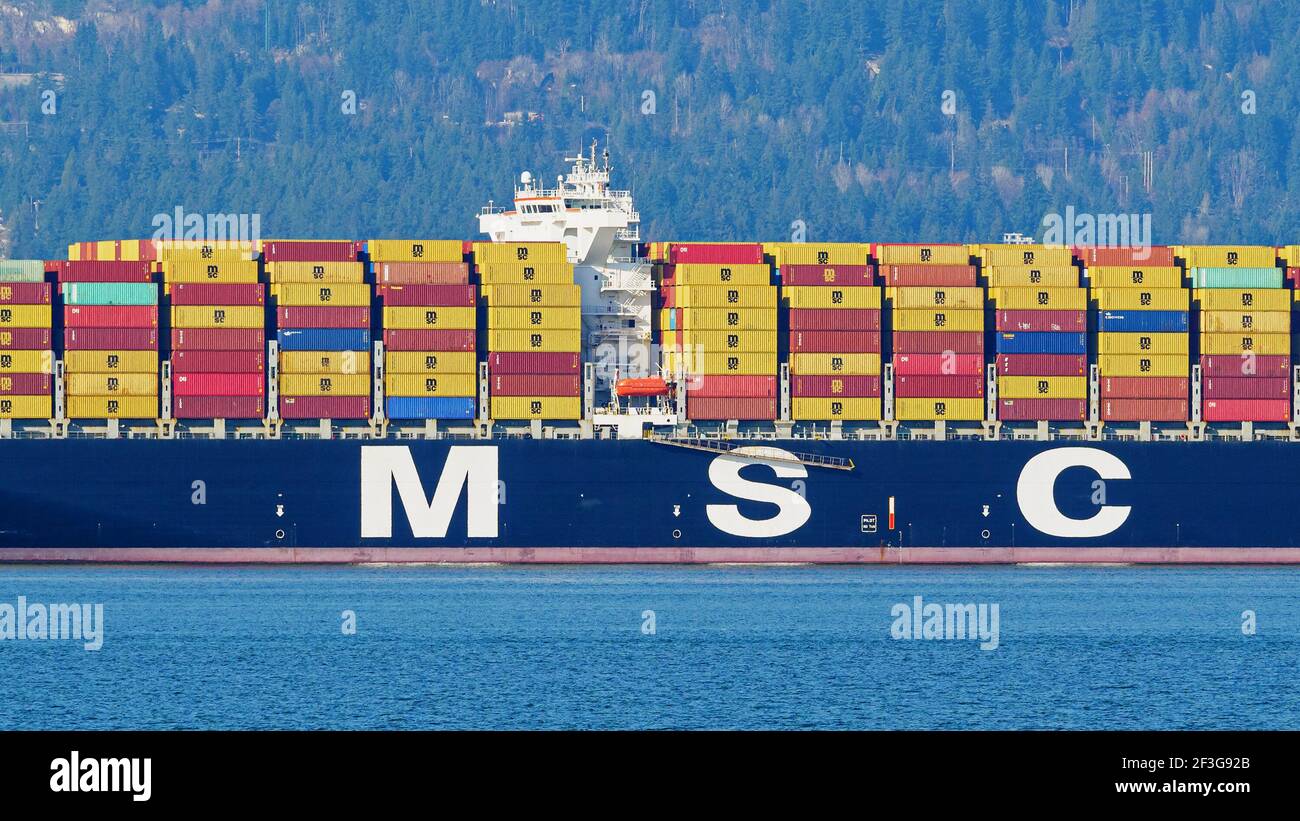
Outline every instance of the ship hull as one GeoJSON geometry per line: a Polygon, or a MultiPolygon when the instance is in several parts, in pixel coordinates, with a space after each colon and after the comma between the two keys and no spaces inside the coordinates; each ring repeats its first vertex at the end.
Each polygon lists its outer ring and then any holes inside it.
{"type": "Polygon", "coordinates": [[[841,442],[771,442],[779,451],[718,453],[641,441],[410,441],[11,440],[0,444],[0,561],[276,563],[776,563],[910,564],[979,563],[1300,563],[1300,481],[1292,467],[1297,450],[1287,443],[841,442]],[[819,467],[810,456],[852,461],[852,470],[819,467]]]}

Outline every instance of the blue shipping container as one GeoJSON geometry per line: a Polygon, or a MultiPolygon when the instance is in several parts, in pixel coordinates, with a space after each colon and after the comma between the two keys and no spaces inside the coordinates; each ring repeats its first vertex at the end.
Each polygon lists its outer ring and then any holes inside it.
{"type": "Polygon", "coordinates": [[[292,351],[369,351],[371,344],[369,329],[288,329],[280,328],[276,334],[281,350],[292,351]]]}
{"type": "Polygon", "coordinates": [[[1136,310],[1132,311],[1100,311],[1098,330],[1102,332],[1187,332],[1189,328],[1189,314],[1185,311],[1149,311],[1136,310]]]}
{"type": "Polygon", "coordinates": [[[1016,354],[1087,354],[1087,334],[1072,332],[1017,332],[996,334],[995,347],[997,353],[1016,354]]]}
{"type": "Polygon", "coordinates": [[[386,401],[386,412],[389,419],[450,419],[473,420],[477,409],[477,400],[471,397],[389,397],[386,401]]]}

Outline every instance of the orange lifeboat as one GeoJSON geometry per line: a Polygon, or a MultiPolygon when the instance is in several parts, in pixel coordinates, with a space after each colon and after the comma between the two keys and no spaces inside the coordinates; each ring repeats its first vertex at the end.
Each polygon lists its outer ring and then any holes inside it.
{"type": "Polygon", "coordinates": [[[648,396],[658,396],[667,394],[668,390],[665,380],[658,377],[647,377],[643,378],[628,378],[618,380],[615,387],[617,395],[621,397],[648,396]]]}

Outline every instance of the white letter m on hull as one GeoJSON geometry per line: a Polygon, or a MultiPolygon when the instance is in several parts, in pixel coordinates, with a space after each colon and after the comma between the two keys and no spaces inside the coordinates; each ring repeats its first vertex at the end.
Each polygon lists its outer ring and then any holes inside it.
{"type": "Polygon", "coordinates": [[[445,538],[462,489],[467,487],[467,537],[492,538],[498,536],[498,449],[494,446],[454,446],[450,448],[431,502],[427,498],[409,446],[362,446],[361,451],[361,537],[366,538],[392,538],[392,487],[396,482],[399,497],[415,538],[445,538]]]}

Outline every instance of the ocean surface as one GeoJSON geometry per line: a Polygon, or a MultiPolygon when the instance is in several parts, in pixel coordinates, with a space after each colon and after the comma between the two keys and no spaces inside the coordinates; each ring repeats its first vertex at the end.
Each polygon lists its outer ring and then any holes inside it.
{"type": "Polygon", "coordinates": [[[0,565],[0,609],[19,602],[103,604],[103,647],[88,652],[81,641],[0,639],[0,728],[71,728],[1300,728],[1300,568],[547,567],[125,567],[0,565]],[[897,605],[913,606],[917,595],[926,603],[998,605],[998,647],[984,651],[978,639],[894,639],[897,605]]]}

